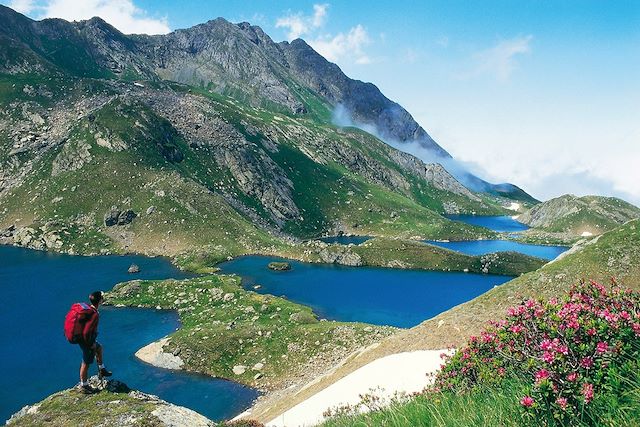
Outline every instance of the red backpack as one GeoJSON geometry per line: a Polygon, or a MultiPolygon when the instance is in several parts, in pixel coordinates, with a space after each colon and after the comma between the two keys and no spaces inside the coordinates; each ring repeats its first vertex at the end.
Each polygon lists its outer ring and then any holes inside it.
{"type": "Polygon", "coordinates": [[[98,318],[96,309],[85,303],[74,303],[71,307],[65,318],[64,327],[64,334],[68,341],[73,344],[84,343],[90,344],[96,339],[97,323],[98,318]]]}

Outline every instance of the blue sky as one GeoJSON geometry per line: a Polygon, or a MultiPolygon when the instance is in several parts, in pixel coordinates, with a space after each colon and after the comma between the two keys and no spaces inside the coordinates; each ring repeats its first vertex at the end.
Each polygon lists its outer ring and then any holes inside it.
{"type": "Polygon", "coordinates": [[[302,37],[352,77],[376,83],[387,96],[403,105],[443,147],[488,180],[513,182],[543,200],[564,193],[617,195],[640,205],[640,1],[452,1],[407,1],[379,2],[357,1],[184,1],[133,0],[16,0],[7,3],[35,18],[54,16],[70,19],[84,19],[98,14],[125,32],[157,33],[187,27],[221,16],[234,22],[247,21],[260,26],[276,41],[302,37]]]}

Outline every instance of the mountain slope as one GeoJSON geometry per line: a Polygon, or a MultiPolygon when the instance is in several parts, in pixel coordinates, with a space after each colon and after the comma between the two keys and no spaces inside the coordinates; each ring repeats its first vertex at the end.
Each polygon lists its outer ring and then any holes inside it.
{"type": "Polygon", "coordinates": [[[550,232],[563,233],[569,233],[575,235],[599,235],[620,225],[632,219],[640,217],[640,209],[620,199],[612,197],[590,196],[578,197],[571,195],[565,195],[537,205],[518,217],[518,220],[530,226],[550,232]]]}
{"type": "MultiPolygon", "coordinates": [[[[327,61],[302,40],[274,43],[260,28],[247,23],[233,24],[221,18],[162,36],[125,35],[99,18],[70,23],[56,19],[33,21],[5,7],[0,5],[0,34],[12,48],[0,50],[0,58],[5,58],[0,70],[13,74],[31,69],[51,69],[76,76],[130,80],[171,80],[233,97],[245,103],[302,116],[312,116],[321,121],[330,122],[332,109],[342,106],[354,122],[375,127],[383,139],[403,143],[417,143],[431,151],[435,158],[450,159],[449,154],[432,139],[404,108],[388,99],[372,84],[350,79],[334,64],[327,61]],[[19,56],[14,55],[16,50],[23,51],[19,56]]],[[[511,198],[525,197],[514,188],[506,192],[467,173],[459,178],[473,184],[473,190],[511,198]]]]}
{"type": "Polygon", "coordinates": [[[296,83],[287,82],[298,88],[302,105],[316,112],[296,114],[277,103],[277,95],[267,99],[260,87],[247,87],[245,81],[258,81],[250,71],[274,76],[287,68],[270,57],[283,50],[271,42],[260,50],[260,60],[242,61],[242,54],[256,54],[254,42],[245,32],[266,38],[258,29],[219,20],[161,37],[125,36],[98,18],[74,23],[57,20],[32,21],[6,8],[0,8],[1,34],[14,40],[0,74],[0,231],[0,239],[32,247],[87,253],[130,250],[148,253],[174,255],[205,247],[222,258],[243,253],[281,253],[292,245],[281,240],[307,238],[338,231],[387,236],[461,239],[493,236],[489,231],[445,220],[440,213],[503,213],[502,200],[468,190],[438,164],[425,164],[415,157],[394,149],[359,129],[339,128],[320,117],[327,110],[322,97],[296,83]],[[195,57],[209,60],[206,70],[222,67],[218,76],[233,97],[222,95],[204,85],[197,87],[162,80],[162,73],[188,69],[195,57]],[[169,43],[176,52],[163,54],[162,43],[169,43]],[[123,218],[107,225],[109,215],[123,218]],[[187,37],[184,46],[174,44],[187,37]]]}

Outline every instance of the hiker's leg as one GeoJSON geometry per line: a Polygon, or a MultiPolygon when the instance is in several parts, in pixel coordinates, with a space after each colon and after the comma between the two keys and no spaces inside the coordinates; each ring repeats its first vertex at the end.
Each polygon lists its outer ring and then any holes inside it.
{"type": "Polygon", "coordinates": [[[85,383],[88,379],[88,371],[89,365],[83,361],[81,364],[80,369],[80,379],[82,383],[85,383]]]}
{"type": "Polygon", "coordinates": [[[98,364],[98,366],[103,366],[103,348],[100,343],[96,342],[95,344],[95,348],[96,360],[98,364]]]}

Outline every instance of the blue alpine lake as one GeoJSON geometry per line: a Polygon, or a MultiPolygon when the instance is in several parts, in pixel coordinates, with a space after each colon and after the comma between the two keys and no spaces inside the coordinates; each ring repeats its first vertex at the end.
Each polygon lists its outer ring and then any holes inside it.
{"type": "MultiPolygon", "coordinates": [[[[506,251],[513,251],[544,259],[551,260],[567,250],[569,247],[527,244],[509,240],[481,240],[459,241],[433,241],[427,240],[425,242],[469,255],[482,255],[495,252],[506,251]]],[[[473,225],[480,226],[499,232],[517,233],[529,228],[528,226],[515,220],[509,216],[490,216],[468,215],[445,215],[449,219],[462,222],[473,225]]]]}
{"type": "MultiPolygon", "coordinates": [[[[13,247],[0,246],[0,325],[0,340],[3,344],[0,354],[0,420],[6,419],[24,405],[34,403],[57,391],[74,386],[77,382],[81,355],[79,348],[68,343],[63,334],[64,317],[72,303],[86,300],[88,294],[95,290],[109,290],[117,283],[135,278],[146,279],[183,278],[188,276],[171,265],[167,259],[136,256],[110,256],[88,257],[60,255],[13,247]],[[138,275],[127,274],[127,269],[133,262],[142,269],[138,275]]],[[[156,395],[167,401],[193,409],[214,420],[226,419],[244,410],[258,395],[257,391],[230,381],[153,367],[136,359],[133,354],[141,347],[170,333],[179,327],[178,314],[172,311],[125,308],[101,307],[99,341],[104,345],[106,366],[114,372],[114,378],[123,381],[132,388],[156,395]]],[[[94,364],[90,372],[95,375],[96,369],[94,364]]]]}
{"type": "Polygon", "coordinates": [[[336,243],[340,244],[345,245],[351,244],[358,245],[367,241],[371,239],[371,236],[356,236],[358,235],[350,236],[346,236],[342,235],[340,236],[335,236],[325,237],[317,239],[326,243],[336,243]]]}
{"type": "Polygon", "coordinates": [[[516,232],[523,231],[529,228],[528,226],[515,220],[509,216],[493,216],[471,215],[445,215],[445,217],[451,220],[458,221],[473,225],[480,226],[499,232],[516,232]]]}
{"type": "Polygon", "coordinates": [[[465,273],[391,269],[385,268],[357,267],[306,263],[288,260],[292,268],[287,271],[272,271],[267,266],[270,261],[284,261],[280,258],[260,256],[245,256],[220,264],[223,273],[231,273],[241,276],[245,287],[261,293],[283,296],[292,301],[309,306],[321,317],[333,320],[365,322],[380,325],[389,325],[401,327],[411,327],[456,305],[467,301],[512,278],[507,276],[483,275],[465,273]]]}
{"type": "Polygon", "coordinates": [[[554,246],[526,244],[508,240],[474,240],[472,241],[453,241],[449,242],[435,241],[425,241],[428,243],[470,255],[482,255],[495,252],[506,251],[510,251],[517,252],[544,259],[552,260],[569,248],[562,246],[554,246]]]}

